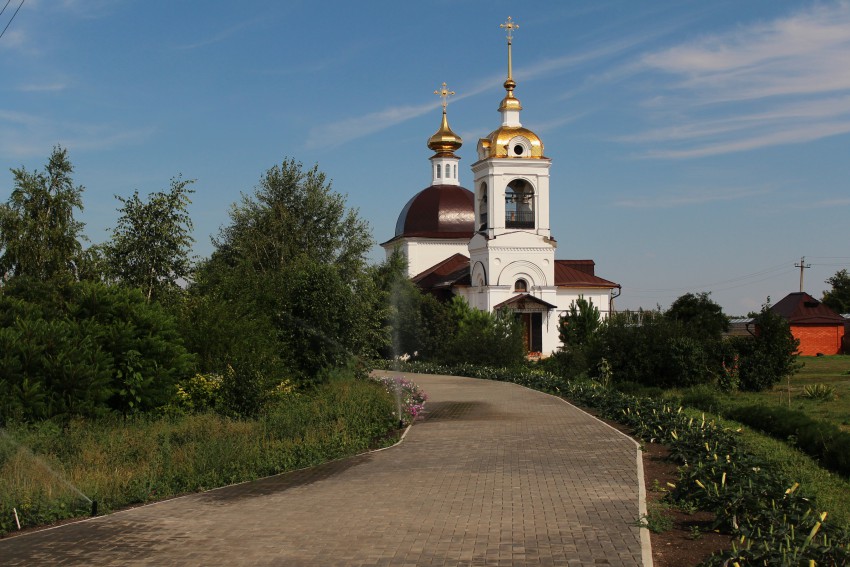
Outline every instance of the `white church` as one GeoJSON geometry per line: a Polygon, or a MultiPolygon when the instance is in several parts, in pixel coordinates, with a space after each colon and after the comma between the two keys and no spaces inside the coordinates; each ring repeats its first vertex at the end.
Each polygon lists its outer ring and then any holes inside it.
{"type": "Polygon", "coordinates": [[[593,302],[604,318],[613,310],[613,301],[620,293],[620,285],[595,275],[594,260],[555,260],[557,243],[550,230],[550,159],[545,157],[543,143],[535,133],[522,126],[520,119],[521,103],[514,95],[516,84],[512,78],[512,31],[519,26],[509,18],[502,27],[507,29],[508,49],[508,72],[504,87],[507,93],[500,103],[501,125],[477,143],[477,162],[472,164],[474,192],[459,185],[457,152],[463,141],[449,128],[446,110],[447,97],[452,94],[444,85],[439,92],[443,100],[442,122],[439,129],[427,142],[434,154],[431,158],[431,184],[410,199],[400,213],[393,238],[381,244],[388,256],[398,249],[408,260],[408,275],[422,290],[446,299],[460,295],[472,306],[482,310],[493,311],[505,308],[513,311],[523,321],[527,351],[547,356],[559,347],[559,318],[580,295],[593,302]]]}

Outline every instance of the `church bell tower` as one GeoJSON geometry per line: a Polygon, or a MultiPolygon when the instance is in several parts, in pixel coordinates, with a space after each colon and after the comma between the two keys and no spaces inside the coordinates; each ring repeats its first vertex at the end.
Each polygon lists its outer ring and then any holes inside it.
{"type": "Polygon", "coordinates": [[[551,160],[545,157],[543,143],[535,133],[523,127],[520,121],[521,104],[514,94],[516,84],[512,77],[512,32],[520,27],[510,18],[500,26],[507,31],[508,60],[507,77],[504,86],[506,93],[498,109],[501,115],[501,126],[479,141],[477,148],[478,160],[473,164],[475,233],[469,244],[472,292],[470,296],[471,303],[480,309],[490,310],[521,292],[548,303],[555,303],[556,290],[554,272],[555,239],[551,238],[549,216],[549,172],[551,160]]]}

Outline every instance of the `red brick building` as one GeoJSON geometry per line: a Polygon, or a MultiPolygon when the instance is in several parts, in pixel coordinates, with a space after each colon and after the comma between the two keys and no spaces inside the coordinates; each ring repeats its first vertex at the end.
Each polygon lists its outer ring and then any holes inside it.
{"type": "Polygon", "coordinates": [[[845,319],[828,307],[805,292],[798,292],[790,294],[770,308],[789,321],[793,336],[799,340],[799,354],[806,356],[814,356],[818,354],[831,355],[842,353],[842,343],[845,333],[845,319]]]}

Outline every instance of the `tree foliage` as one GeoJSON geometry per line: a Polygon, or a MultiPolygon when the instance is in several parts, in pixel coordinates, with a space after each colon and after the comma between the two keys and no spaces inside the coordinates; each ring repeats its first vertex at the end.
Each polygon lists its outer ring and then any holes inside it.
{"type": "MultiPolygon", "coordinates": [[[[682,323],[663,316],[645,316],[638,325],[626,318],[616,317],[608,321],[600,333],[600,348],[596,352],[597,357],[604,357],[610,365],[613,379],[618,382],[635,382],[646,386],[681,387],[710,382],[720,370],[721,359],[715,342],[690,336],[682,323]]],[[[591,358],[588,362],[597,363],[597,359],[591,358]]]]}
{"type": "Polygon", "coordinates": [[[162,299],[175,290],[179,289],[178,282],[188,277],[191,265],[189,253],[194,240],[191,235],[192,223],[187,210],[193,190],[189,187],[193,180],[184,180],[179,177],[172,179],[168,192],[158,192],[148,195],[147,200],[142,200],[136,190],[130,198],[116,197],[121,203],[117,225],[112,232],[112,239],[105,247],[105,262],[110,276],[125,285],[141,289],[147,300],[162,299]]]}
{"type": "Polygon", "coordinates": [[[7,202],[0,206],[0,276],[8,278],[15,276],[28,276],[39,279],[66,278],[74,279],[78,277],[78,265],[82,250],[82,231],[84,224],[74,219],[74,210],[82,210],[82,186],[74,186],[72,178],[73,168],[67,156],[67,150],[57,146],[53,151],[43,172],[36,171],[28,172],[25,168],[13,169],[14,187],[7,202]]]}
{"type": "Polygon", "coordinates": [[[850,313],[850,274],[846,269],[842,269],[834,275],[826,280],[826,283],[832,286],[831,290],[823,292],[823,298],[821,302],[840,314],[850,313]]]}
{"type": "Polygon", "coordinates": [[[755,330],[754,337],[736,337],[733,344],[740,357],[739,362],[740,387],[744,390],[760,391],[779,383],[782,379],[796,372],[799,366],[796,360],[799,341],[793,337],[788,321],[770,308],[769,297],[759,313],[755,314],[753,322],[755,330]]]}
{"type": "Polygon", "coordinates": [[[586,300],[582,295],[576,300],[571,303],[569,309],[559,320],[559,336],[564,348],[578,347],[587,344],[600,327],[602,322],[599,310],[591,300],[586,300]]]}
{"type": "Polygon", "coordinates": [[[444,362],[448,364],[471,363],[499,367],[509,367],[521,364],[525,359],[526,352],[522,324],[511,311],[501,310],[493,313],[472,308],[462,297],[454,297],[450,304],[452,316],[457,326],[457,331],[450,340],[443,355],[444,362]]]}
{"type": "Polygon", "coordinates": [[[333,191],[330,183],[317,167],[304,171],[301,164],[290,158],[266,171],[252,195],[243,194],[241,202],[233,206],[230,213],[230,224],[222,229],[215,240],[216,256],[231,266],[241,265],[259,273],[280,271],[295,257],[304,256],[323,263],[337,265],[345,279],[358,277],[365,266],[365,257],[373,243],[367,222],[359,217],[357,209],[347,209],[345,196],[333,191]]]}
{"type": "Polygon", "coordinates": [[[382,263],[369,269],[373,280],[385,303],[385,316],[384,327],[390,335],[389,341],[380,354],[385,358],[390,358],[403,355],[415,356],[418,360],[438,361],[444,353],[451,338],[457,331],[457,323],[453,318],[448,306],[430,294],[424,293],[407,277],[407,262],[405,256],[396,250],[382,263]]]}
{"type": "Polygon", "coordinates": [[[110,286],[97,282],[46,282],[20,275],[8,283],[0,296],[0,407],[4,416],[27,420],[58,416],[95,416],[114,411],[124,414],[155,409],[167,403],[174,394],[176,382],[190,374],[193,360],[182,345],[175,319],[156,303],[147,303],[139,291],[110,286]]]}
{"type": "Polygon", "coordinates": [[[681,323],[689,336],[693,337],[719,340],[722,334],[729,330],[729,319],[722,311],[722,307],[710,299],[710,292],[696,293],[688,293],[677,298],[664,314],[667,319],[681,323]]]}
{"type": "Polygon", "coordinates": [[[256,360],[265,361],[262,389],[285,377],[305,383],[320,379],[325,369],[343,364],[350,356],[371,357],[386,343],[383,304],[365,268],[365,255],[372,243],[367,223],[359,218],[356,211],[345,208],[345,197],[332,191],[329,181],[315,167],[305,172],[297,161],[287,160],[266,172],[252,195],[246,195],[231,209],[229,226],[223,227],[214,242],[216,248],[211,258],[198,267],[188,300],[185,326],[190,344],[199,351],[204,370],[221,372],[231,365],[239,375],[241,365],[256,366],[256,360]]]}

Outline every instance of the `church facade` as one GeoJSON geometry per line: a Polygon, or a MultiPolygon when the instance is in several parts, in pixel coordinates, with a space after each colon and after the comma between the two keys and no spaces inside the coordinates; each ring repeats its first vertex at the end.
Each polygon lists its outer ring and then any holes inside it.
{"type": "Polygon", "coordinates": [[[428,141],[428,147],[435,153],[431,157],[431,184],[411,198],[399,214],[393,238],[381,244],[389,256],[397,249],[408,259],[408,276],[423,290],[444,298],[461,295],[472,307],[488,311],[510,309],[523,322],[527,351],[547,356],[559,347],[559,319],[580,296],[591,301],[605,318],[613,309],[613,301],[620,291],[620,285],[595,275],[594,260],[556,260],[557,242],[551,233],[549,200],[551,160],[545,156],[542,140],[520,122],[521,103],[514,95],[516,84],[512,78],[511,59],[512,30],[518,26],[509,19],[503,27],[508,29],[508,74],[504,86],[506,93],[500,104],[501,125],[477,143],[477,162],[472,164],[473,190],[459,185],[457,152],[463,141],[449,128],[446,109],[447,97],[452,94],[444,85],[438,92],[444,101],[440,129],[428,141]]]}

